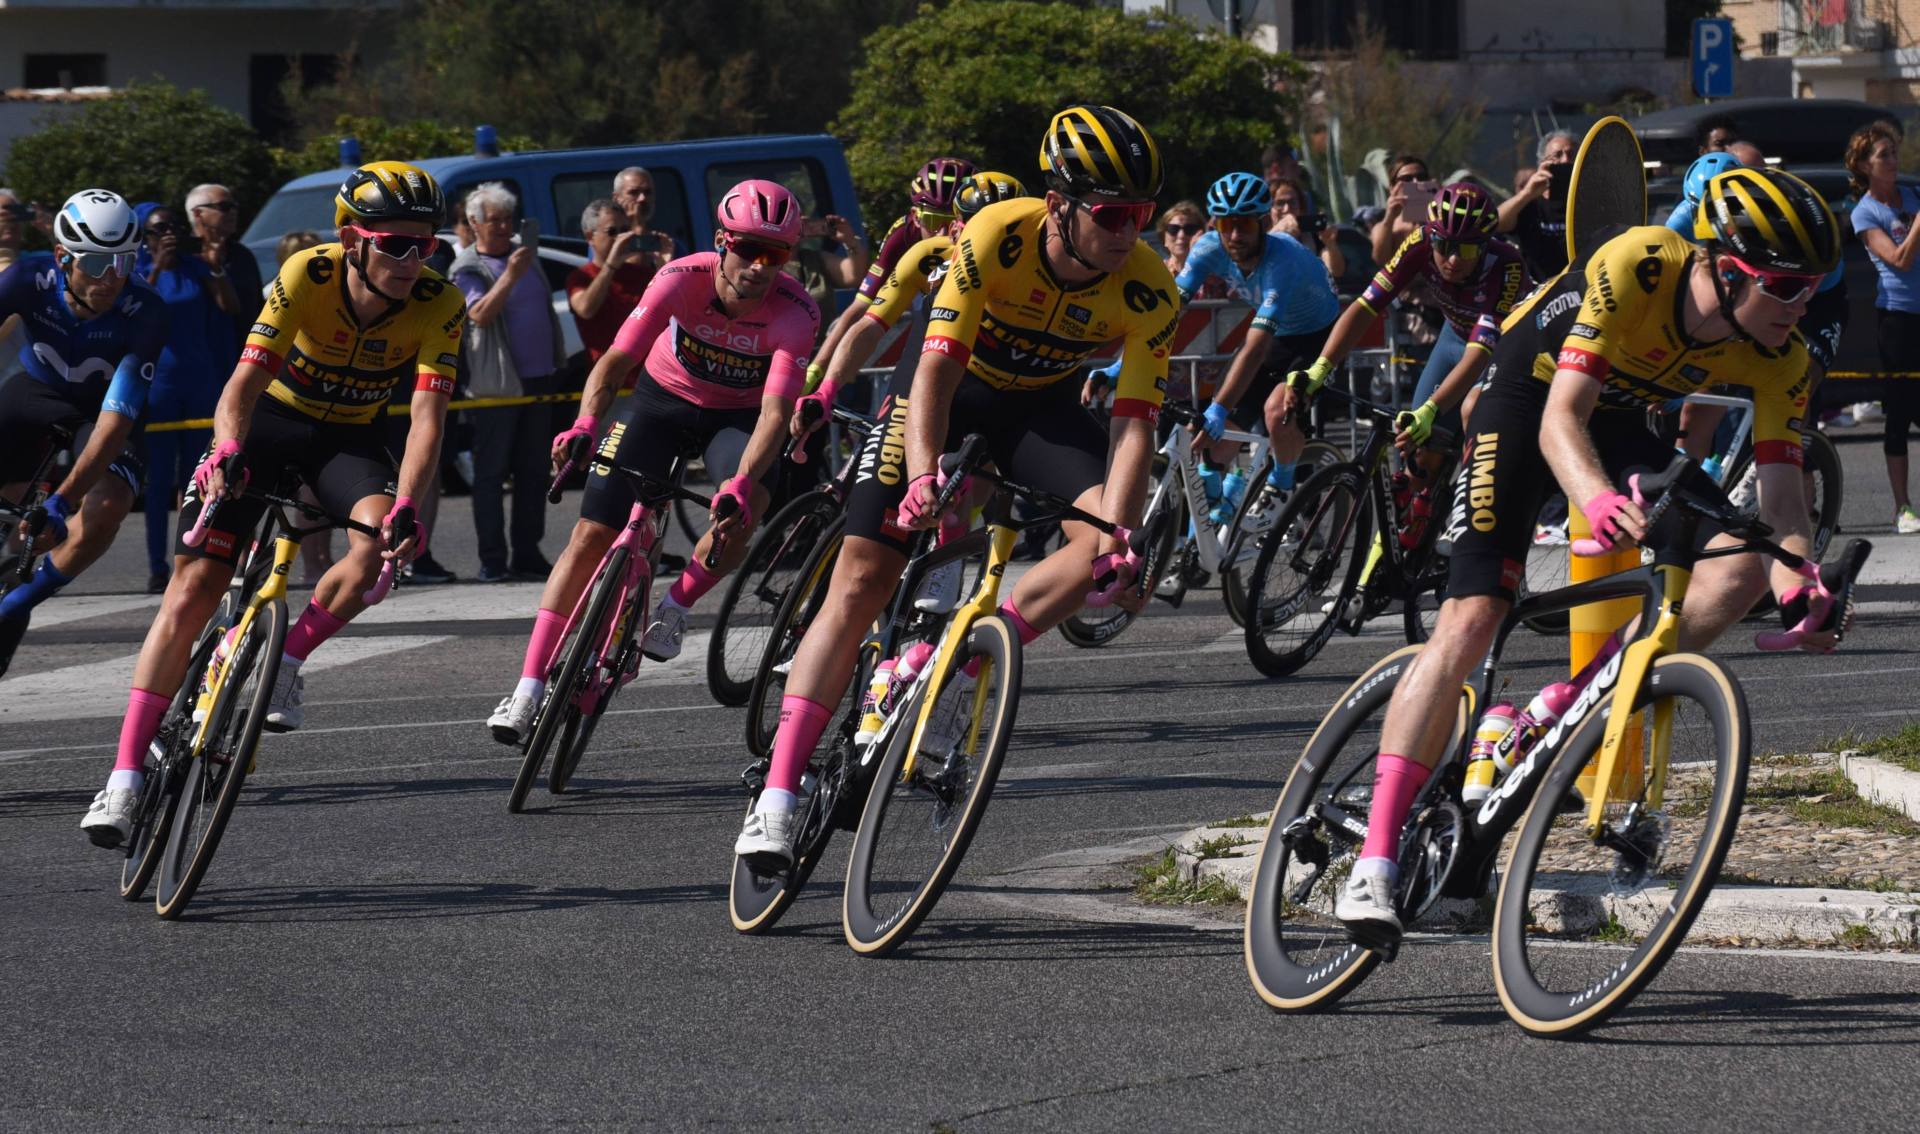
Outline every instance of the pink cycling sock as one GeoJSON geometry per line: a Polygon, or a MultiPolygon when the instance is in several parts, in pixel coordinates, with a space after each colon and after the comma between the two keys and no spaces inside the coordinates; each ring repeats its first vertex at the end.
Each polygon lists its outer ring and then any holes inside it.
{"type": "Polygon", "coordinates": [[[568,620],[566,616],[558,612],[542,608],[537,611],[534,624],[523,661],[522,677],[544,680],[554,649],[563,635],[568,620]]]}
{"type": "Polygon", "coordinates": [[[787,695],[782,698],[780,718],[773,747],[766,787],[797,794],[803,772],[831,717],[831,709],[809,699],[794,695],[787,695]]]}
{"type": "Polygon", "coordinates": [[[1377,857],[1397,862],[1399,836],[1414,800],[1430,773],[1430,769],[1399,755],[1382,752],[1377,759],[1372,801],[1366,837],[1361,852],[1361,858],[1377,857]]]}
{"type": "Polygon", "coordinates": [[[134,687],[130,690],[127,714],[122,725],[114,771],[142,771],[146,750],[156,735],[171,698],[149,690],[134,687]]]}
{"type": "Polygon", "coordinates": [[[288,633],[284,653],[297,661],[305,661],[315,649],[347,625],[347,621],[334,615],[316,602],[310,600],[309,605],[288,633]]]}
{"type": "Polygon", "coordinates": [[[720,577],[710,572],[697,556],[692,558],[684,572],[669,590],[667,597],[676,604],[684,608],[689,608],[718,583],[720,577]]]}
{"type": "MultiPolygon", "coordinates": [[[[1013,601],[1009,598],[997,611],[1011,623],[1022,646],[1029,645],[1045,633],[1031,625],[1014,606],[1013,601]]],[[[976,657],[963,666],[963,673],[970,678],[977,678],[983,658],[976,657]]]]}

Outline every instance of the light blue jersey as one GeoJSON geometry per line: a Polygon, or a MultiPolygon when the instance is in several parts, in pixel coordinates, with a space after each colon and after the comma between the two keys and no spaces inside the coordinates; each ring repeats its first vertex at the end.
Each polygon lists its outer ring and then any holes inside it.
{"type": "Polygon", "coordinates": [[[1210,277],[1217,277],[1228,285],[1229,296],[1255,306],[1253,327],[1281,336],[1312,333],[1330,325],[1339,315],[1339,302],[1330,276],[1321,260],[1300,242],[1285,234],[1267,234],[1262,255],[1251,276],[1241,271],[1224,248],[1217,232],[1207,231],[1196,240],[1176,283],[1183,299],[1190,299],[1210,277]]]}

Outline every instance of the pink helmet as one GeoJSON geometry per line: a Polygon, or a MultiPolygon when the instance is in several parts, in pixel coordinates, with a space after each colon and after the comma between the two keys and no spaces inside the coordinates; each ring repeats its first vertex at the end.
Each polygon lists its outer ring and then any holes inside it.
{"type": "Polygon", "coordinates": [[[1442,187],[1430,203],[1426,228],[1429,236],[1458,241],[1481,241],[1492,235],[1498,221],[1498,210],[1489,194],[1474,184],[1465,181],[1451,183],[1442,187]]]}
{"type": "Polygon", "coordinates": [[[910,185],[910,202],[914,206],[936,210],[951,211],[963,182],[977,171],[972,163],[962,158],[943,157],[932,159],[925,163],[915,175],[910,185]]]}
{"type": "Polygon", "coordinates": [[[788,189],[769,180],[755,179],[742,182],[728,191],[718,206],[717,217],[722,228],[733,234],[792,247],[800,240],[802,228],[802,212],[800,204],[788,189]]]}

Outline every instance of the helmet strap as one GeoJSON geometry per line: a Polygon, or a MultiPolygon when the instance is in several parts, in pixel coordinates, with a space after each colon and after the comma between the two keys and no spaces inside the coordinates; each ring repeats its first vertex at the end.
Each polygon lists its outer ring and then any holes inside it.
{"type": "Polygon", "coordinates": [[[1712,282],[1719,307],[1719,313],[1733,329],[1736,338],[1753,339],[1751,335],[1740,324],[1734,314],[1734,307],[1739,296],[1733,294],[1736,289],[1730,286],[1714,263],[1714,259],[1719,253],[1719,246],[1715,243],[1708,246],[1707,270],[1712,282]]]}
{"type": "Polygon", "coordinates": [[[1067,201],[1067,219],[1058,221],[1058,234],[1063,249],[1072,260],[1088,270],[1097,274],[1104,274],[1102,270],[1092,263],[1079,253],[1071,237],[1070,232],[1076,207],[1072,201],[1067,201]]]}
{"type": "Polygon", "coordinates": [[[373,285],[366,269],[367,260],[372,250],[369,242],[361,240],[358,256],[349,258],[349,263],[365,288],[374,295],[390,303],[402,302],[402,297],[389,295],[373,285]]]}

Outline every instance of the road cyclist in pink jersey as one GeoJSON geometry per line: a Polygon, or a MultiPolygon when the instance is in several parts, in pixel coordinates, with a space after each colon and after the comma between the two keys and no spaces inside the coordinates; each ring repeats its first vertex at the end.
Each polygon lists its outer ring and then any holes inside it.
{"type": "MultiPolygon", "coordinates": [[[[665,479],[678,452],[701,451],[712,475],[724,478],[714,496],[717,514],[725,498],[736,508],[701,539],[686,569],[657,605],[642,644],[643,654],[661,662],[678,656],[690,607],[741,561],[749,546],[745,535],[770,502],[769,486],[798,399],[819,323],[818,308],[797,281],[780,270],[801,237],[802,207],[788,190],[772,181],[748,180],[729,190],[717,209],[716,251],[681,257],[661,269],[587,380],[577,421],[553,440],[556,469],[575,439],[601,437],[598,458],[665,479]],[[638,364],[634,390],[600,435],[617,388],[638,364]],[[718,540],[720,550],[713,569],[705,565],[718,540]]],[[[579,519],[544,588],[517,686],[502,699],[488,723],[495,739],[512,745],[522,740],[544,694],[544,676],[575,604],[633,507],[629,481],[596,466],[589,476],[579,519]]]]}

